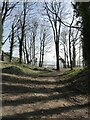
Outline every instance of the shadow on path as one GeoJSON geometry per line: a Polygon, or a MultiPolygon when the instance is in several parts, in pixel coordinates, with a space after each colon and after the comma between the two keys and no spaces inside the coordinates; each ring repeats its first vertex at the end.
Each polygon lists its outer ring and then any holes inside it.
{"type": "MultiPolygon", "coordinates": [[[[24,118],[35,117],[39,118],[38,117],[42,118],[40,117],[45,116],[57,114],[61,114],[63,111],[64,113],[71,110],[74,111],[72,110],[77,110],[82,109],[88,107],[88,106],[87,102],[86,104],[79,105],[75,105],[63,107],[54,108],[53,110],[53,108],[49,109],[45,109],[37,110],[32,112],[28,112],[24,113],[11,115],[9,116],[10,115],[6,116],[5,117],[5,118],[24,118]]],[[[4,117],[3,117],[3,118],[4,118],[4,117]]]]}
{"type": "MultiPolygon", "coordinates": [[[[70,97],[79,95],[82,94],[78,91],[76,91],[70,90],[66,84],[66,82],[64,83],[63,81],[64,86],[57,87],[57,85],[62,85],[60,81],[47,81],[31,80],[27,80],[23,78],[15,77],[11,77],[7,75],[3,75],[2,94],[8,94],[10,96],[22,94],[26,93],[31,94],[37,93],[38,94],[47,94],[47,96],[36,96],[24,97],[16,99],[17,100],[12,100],[4,98],[2,103],[3,107],[6,106],[17,106],[25,104],[30,104],[40,102],[46,102],[54,100],[59,100],[64,99],[69,100],[70,97]],[[43,85],[47,86],[52,85],[56,85],[52,88],[46,87],[40,87],[40,85],[43,86],[43,85]],[[32,86],[33,85],[35,86],[32,86]],[[58,94],[55,94],[56,93],[58,94]]],[[[20,118],[23,118],[28,119],[29,117],[38,118],[38,117],[40,118],[44,116],[55,115],[55,114],[59,114],[75,110],[83,109],[84,108],[88,108],[88,103],[84,103],[86,104],[76,105],[78,104],[74,105],[61,107],[45,109],[44,108],[40,110],[36,110],[32,112],[16,113],[13,114],[15,115],[11,115],[3,116],[3,120],[4,119],[10,118],[9,119],[13,118],[17,118],[17,120],[20,118]]]]}

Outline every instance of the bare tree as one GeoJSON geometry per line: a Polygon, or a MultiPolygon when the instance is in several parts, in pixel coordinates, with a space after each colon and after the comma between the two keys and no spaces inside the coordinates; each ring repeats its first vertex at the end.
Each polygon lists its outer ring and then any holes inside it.
{"type": "Polygon", "coordinates": [[[24,59],[26,62],[24,62],[28,64],[29,62],[29,55],[27,47],[26,35],[25,34],[24,46],[23,44],[24,54],[24,59]],[[25,60],[25,59],[26,59],[27,60],[25,60]]]}
{"type": "Polygon", "coordinates": [[[70,62],[70,66],[71,70],[73,70],[72,57],[71,52],[72,54],[71,47],[71,35],[72,25],[74,21],[75,16],[74,12],[73,14],[72,21],[71,21],[69,29],[69,52],[70,62]]]}
{"type": "Polygon", "coordinates": [[[25,62],[26,63],[28,64],[29,63],[33,65],[35,65],[36,60],[35,62],[36,56],[35,58],[36,53],[35,55],[36,51],[36,48],[35,50],[36,46],[36,38],[38,26],[38,22],[36,18],[35,18],[31,19],[30,23],[31,21],[30,26],[28,26],[26,24],[25,30],[25,32],[23,44],[24,60],[25,62]],[[28,27],[28,29],[26,29],[26,27],[28,27]]]}
{"type": "Polygon", "coordinates": [[[42,67],[43,65],[44,58],[45,46],[46,34],[46,29],[44,29],[42,35],[42,39],[40,35],[40,54],[39,67],[42,67]]]}
{"type": "Polygon", "coordinates": [[[35,42],[37,31],[38,25],[38,23],[35,17],[33,20],[32,18],[32,49],[31,47],[32,51],[32,65],[35,65],[36,60],[35,55],[35,42]]]}
{"type": "Polygon", "coordinates": [[[29,55],[31,55],[28,50],[29,50],[29,46],[27,46],[28,40],[30,39],[27,39],[33,36],[30,34],[32,32],[32,28],[31,24],[32,24],[30,16],[30,12],[32,11],[29,11],[32,5],[34,5],[34,3],[26,2],[22,2],[24,3],[20,3],[20,7],[19,10],[17,10],[18,12],[16,16],[17,16],[17,25],[16,23],[17,31],[17,36],[19,43],[18,42],[19,46],[19,63],[22,63],[23,57],[24,54],[24,59],[25,63],[29,63],[30,59],[29,61],[29,55]],[[22,9],[20,9],[21,8],[22,6],[22,9]]]}
{"type": "Polygon", "coordinates": [[[61,23],[62,22],[58,21],[58,16],[61,18],[62,11],[61,2],[52,1],[49,6],[48,3],[45,2],[45,7],[47,14],[48,17],[52,27],[53,31],[55,45],[56,53],[56,62],[57,70],[59,70],[59,41],[60,33],[61,23]]]}
{"type": "MultiPolygon", "coordinates": [[[[55,21],[55,19],[52,19],[54,18],[50,16],[50,12],[51,13],[55,16],[56,14],[57,20],[58,21],[60,22],[61,25],[61,23],[65,26],[69,28],[69,53],[70,61],[70,65],[71,71],[73,69],[72,62],[72,57],[71,52],[72,54],[71,47],[71,30],[72,28],[76,28],[81,31],[82,26],[74,25],[76,24],[73,25],[75,18],[74,20],[75,16],[75,11],[73,11],[73,15],[71,23],[67,23],[69,24],[63,22],[62,19],[62,18],[54,9],[55,5],[53,8],[53,10],[49,7],[48,6],[46,2],[45,1],[47,13],[51,24],[54,32],[54,28],[52,20],[55,21]]],[[[56,2],[56,1],[55,0],[55,2],[56,2]]],[[[60,10],[60,7],[59,8],[60,10]]]]}
{"type": "Polygon", "coordinates": [[[4,24],[5,20],[11,13],[14,8],[19,2],[12,2],[14,3],[11,2],[10,4],[9,0],[4,0],[2,3],[2,12],[1,10],[2,16],[2,26],[4,24]]]}
{"type": "MultiPolygon", "coordinates": [[[[79,38],[80,39],[81,38],[80,31],[79,30],[74,28],[73,30],[72,28],[71,35],[72,39],[71,37],[72,49],[72,54],[73,52],[72,58],[72,62],[74,63],[72,63],[74,68],[75,66],[76,68],[76,44],[79,38]]],[[[80,42],[80,41],[79,40],[79,42],[80,42]]]]}
{"type": "Polygon", "coordinates": [[[68,54],[68,38],[67,40],[68,31],[64,30],[61,32],[61,36],[60,43],[63,47],[64,53],[64,57],[63,62],[64,60],[63,64],[64,62],[64,67],[65,69],[68,65],[69,68],[69,62],[68,57],[69,59],[68,54]]]}
{"type": "Polygon", "coordinates": [[[43,46],[45,39],[43,40],[40,35],[40,54],[39,63],[39,67],[42,67],[43,63],[42,62],[43,51],[44,53],[43,49],[43,46]]]}
{"type": "Polygon", "coordinates": [[[25,2],[23,2],[23,17],[21,21],[20,19],[20,23],[21,27],[20,25],[21,29],[21,38],[19,38],[19,56],[20,60],[19,58],[19,63],[22,63],[22,55],[23,47],[23,43],[25,36],[25,30],[26,18],[27,12],[26,14],[27,7],[27,3],[25,2]]]}
{"type": "MultiPolygon", "coordinates": [[[[0,29],[1,33],[0,38],[0,53],[1,51],[1,46],[3,39],[2,40],[3,28],[4,24],[6,19],[11,13],[14,8],[18,3],[19,2],[10,3],[9,0],[3,0],[3,2],[1,2],[2,4],[0,7],[0,27],[1,25],[0,29]]],[[[3,57],[3,52],[2,55],[3,57]]],[[[5,39],[5,41],[6,41],[6,40],[5,39]]],[[[5,42],[4,41],[4,43],[5,43],[5,42]]]]}

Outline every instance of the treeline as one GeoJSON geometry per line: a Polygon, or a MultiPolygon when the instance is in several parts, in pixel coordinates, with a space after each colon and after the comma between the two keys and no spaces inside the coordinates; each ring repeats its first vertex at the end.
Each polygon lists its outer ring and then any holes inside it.
{"type": "Polygon", "coordinates": [[[18,46],[19,50],[19,63],[26,62],[24,63],[35,65],[36,61],[37,61],[36,54],[38,54],[39,62],[39,66],[42,67],[43,65],[44,58],[46,53],[50,51],[53,40],[54,40],[55,45],[56,59],[56,69],[59,70],[60,66],[60,60],[65,68],[70,67],[72,71],[72,68],[77,66],[76,62],[78,61],[79,67],[82,61],[83,66],[89,67],[90,65],[90,56],[89,49],[90,43],[89,38],[90,40],[90,33],[89,35],[90,29],[90,2],[85,3],[70,3],[68,8],[65,2],[57,2],[54,0],[50,2],[41,2],[43,3],[37,2],[38,3],[30,2],[10,2],[4,1],[0,7],[0,13],[1,17],[0,24],[0,39],[3,49],[3,47],[9,40],[9,45],[10,57],[9,61],[11,62],[12,61],[13,53],[15,47],[18,46]],[[10,28],[10,32],[7,38],[4,37],[4,39],[2,38],[2,34],[6,24],[7,19],[10,20],[7,24],[11,23],[10,28]]]}
{"type": "Polygon", "coordinates": [[[83,55],[84,60],[85,64],[85,67],[86,65],[89,69],[90,67],[90,1],[88,2],[86,2],[76,3],[76,10],[75,8],[77,15],[77,17],[80,16],[82,20],[81,19],[82,31],[81,30],[82,37],[82,41],[83,55]]]}

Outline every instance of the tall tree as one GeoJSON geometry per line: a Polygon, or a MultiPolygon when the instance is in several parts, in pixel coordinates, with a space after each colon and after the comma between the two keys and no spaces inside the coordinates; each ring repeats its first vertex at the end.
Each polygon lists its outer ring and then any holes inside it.
{"type": "Polygon", "coordinates": [[[68,31],[66,30],[62,30],[61,34],[60,45],[64,46],[63,47],[64,53],[64,61],[63,59],[64,63],[64,67],[65,69],[68,65],[69,68],[69,62],[68,57],[69,59],[68,52],[68,38],[67,40],[68,31]]]}
{"type": "Polygon", "coordinates": [[[72,64],[73,64],[73,67],[76,67],[76,45],[80,44],[80,40],[81,40],[81,32],[78,29],[75,29],[76,28],[72,29],[72,33],[71,33],[71,36],[72,38],[71,38],[71,43],[72,43],[72,64]],[[79,43],[77,44],[77,40],[79,43]],[[79,40],[79,41],[78,40],[79,40]]]}
{"type": "Polygon", "coordinates": [[[61,6],[61,2],[52,1],[50,5],[47,5],[49,4],[45,2],[45,7],[47,14],[48,17],[52,27],[53,31],[54,40],[55,44],[56,56],[56,66],[57,68],[55,69],[59,70],[59,40],[60,34],[61,22],[59,21],[58,23],[58,15],[61,19],[62,10],[63,11],[61,6]]]}
{"type": "Polygon", "coordinates": [[[72,57],[71,52],[72,54],[71,47],[71,33],[72,25],[74,21],[75,14],[73,13],[72,21],[71,21],[69,29],[69,52],[70,62],[70,66],[71,70],[73,70],[72,57]]]}
{"type": "Polygon", "coordinates": [[[25,29],[26,17],[26,13],[27,3],[25,2],[23,2],[23,18],[24,19],[20,20],[21,28],[21,38],[19,40],[19,63],[22,63],[22,57],[23,47],[23,43],[25,36],[25,29]]]}
{"type": "Polygon", "coordinates": [[[37,20],[34,18],[32,22],[32,65],[35,65],[36,60],[35,55],[35,41],[37,32],[38,24],[37,20]]]}
{"type": "Polygon", "coordinates": [[[45,32],[46,30],[44,28],[43,35],[42,34],[43,38],[40,37],[40,55],[39,66],[42,67],[43,66],[44,54],[45,50],[44,52],[45,48],[45,44],[46,34],[45,32]]]}

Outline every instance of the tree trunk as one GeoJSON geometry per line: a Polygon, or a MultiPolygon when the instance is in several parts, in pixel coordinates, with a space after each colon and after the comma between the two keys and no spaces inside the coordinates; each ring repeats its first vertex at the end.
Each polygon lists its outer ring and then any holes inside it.
{"type": "Polygon", "coordinates": [[[76,55],[75,46],[75,42],[73,42],[73,67],[76,67],[76,55]]]}
{"type": "Polygon", "coordinates": [[[44,53],[45,41],[45,32],[43,35],[43,39],[42,44],[43,42],[42,49],[42,67],[43,65],[44,57],[44,53]]]}
{"type": "Polygon", "coordinates": [[[35,65],[35,35],[33,31],[33,37],[32,50],[32,65],[35,65]]]}
{"type": "Polygon", "coordinates": [[[29,53],[29,62],[31,65],[31,58],[32,60],[31,56],[32,57],[31,53],[32,45],[32,40],[30,40],[30,44],[29,53]]]}
{"type": "Polygon", "coordinates": [[[68,47],[67,49],[66,57],[67,61],[67,66],[69,69],[69,62],[68,51],[68,47]]]}
{"type": "MultiPolygon", "coordinates": [[[[3,57],[2,44],[2,37],[3,31],[2,18],[2,14],[0,12],[0,62],[2,60],[3,62],[3,57]]],[[[0,7],[0,9],[1,9],[1,8],[0,7]]]]}
{"type": "Polygon", "coordinates": [[[41,54],[42,50],[41,52],[42,48],[42,41],[41,39],[40,48],[40,54],[39,63],[39,67],[42,67],[41,55],[43,54],[41,54]]]}
{"type": "Polygon", "coordinates": [[[24,45],[26,53],[27,64],[29,64],[29,57],[27,49],[26,40],[26,35],[25,38],[25,47],[24,45]]]}
{"type": "Polygon", "coordinates": [[[25,65],[26,63],[26,56],[24,48],[23,48],[24,60],[25,65]]]}
{"type": "Polygon", "coordinates": [[[4,53],[3,50],[1,54],[3,54],[1,56],[1,60],[4,61],[4,53]]]}
{"type": "Polygon", "coordinates": [[[66,54],[65,45],[64,47],[64,57],[65,63],[64,64],[64,68],[66,68],[66,54]]]}
{"type": "Polygon", "coordinates": [[[28,53],[26,48],[26,54],[27,64],[29,64],[29,58],[28,53]]]}
{"type": "Polygon", "coordinates": [[[55,42],[56,52],[56,70],[59,70],[59,41],[57,42],[55,42]]]}
{"type": "Polygon", "coordinates": [[[79,45],[79,68],[81,65],[80,61],[81,53],[80,54],[81,50],[80,48],[81,48],[79,45]]]}
{"type": "Polygon", "coordinates": [[[69,34],[69,51],[70,63],[70,67],[72,71],[73,69],[72,63],[71,52],[71,43],[70,39],[71,35],[71,27],[70,25],[69,34]]]}
{"type": "Polygon", "coordinates": [[[19,54],[20,58],[19,59],[19,63],[22,63],[22,41],[20,40],[19,50],[19,54]]]}
{"type": "Polygon", "coordinates": [[[20,40],[19,49],[19,54],[20,60],[19,58],[19,63],[22,63],[22,58],[23,46],[24,34],[23,27],[22,30],[22,35],[20,40]]]}
{"type": "Polygon", "coordinates": [[[44,56],[44,52],[43,50],[42,57],[42,67],[43,65],[44,56]]]}
{"type": "Polygon", "coordinates": [[[10,45],[10,63],[12,59],[13,50],[14,44],[14,25],[12,25],[12,32],[10,45]]]}
{"type": "Polygon", "coordinates": [[[2,37],[3,31],[2,20],[1,21],[2,16],[0,12],[0,59],[1,61],[1,56],[2,52],[1,47],[2,49],[2,37]]]}

